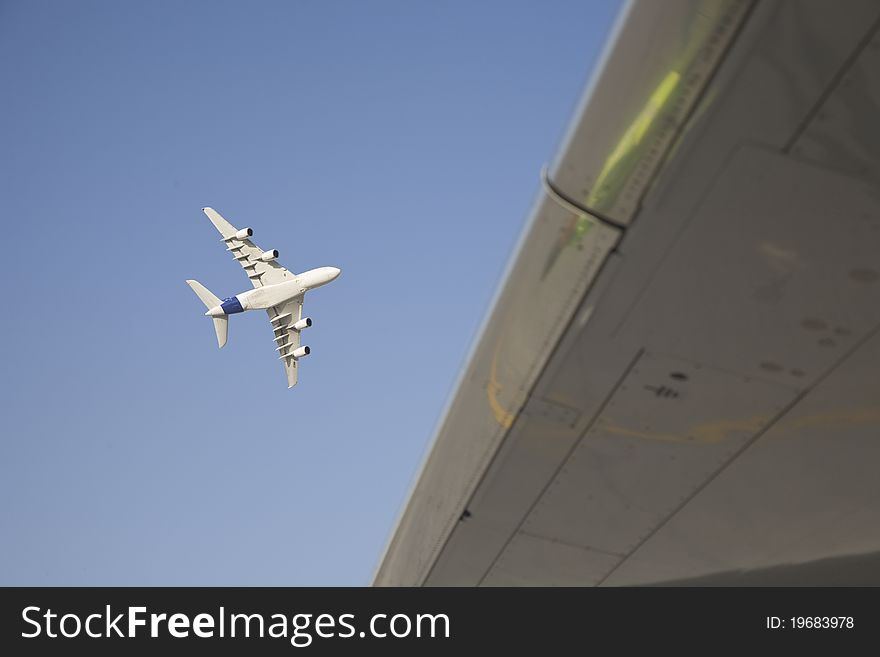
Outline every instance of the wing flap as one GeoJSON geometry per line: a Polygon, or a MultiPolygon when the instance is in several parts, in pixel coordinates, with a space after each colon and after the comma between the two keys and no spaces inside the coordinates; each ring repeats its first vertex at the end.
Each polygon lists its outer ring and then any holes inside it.
{"type": "Polygon", "coordinates": [[[302,298],[296,298],[267,310],[274,333],[274,341],[277,345],[275,351],[279,353],[279,359],[283,364],[288,382],[288,388],[293,387],[298,382],[298,361],[289,353],[299,347],[301,342],[300,332],[292,329],[292,325],[300,319],[302,314],[302,298]]]}

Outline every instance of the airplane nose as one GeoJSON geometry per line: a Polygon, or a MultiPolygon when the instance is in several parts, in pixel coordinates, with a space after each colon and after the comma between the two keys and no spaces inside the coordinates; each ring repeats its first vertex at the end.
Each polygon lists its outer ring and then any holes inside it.
{"type": "Polygon", "coordinates": [[[331,270],[330,271],[330,280],[335,280],[341,274],[341,270],[339,268],[331,267],[327,269],[331,270]]]}

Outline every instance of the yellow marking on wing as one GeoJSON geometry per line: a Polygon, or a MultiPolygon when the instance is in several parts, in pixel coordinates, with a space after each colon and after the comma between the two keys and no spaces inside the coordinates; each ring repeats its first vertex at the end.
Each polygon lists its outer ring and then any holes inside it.
{"type": "MultiPolygon", "coordinates": [[[[650,440],[668,442],[713,444],[732,438],[734,433],[741,432],[754,433],[760,430],[770,421],[770,417],[763,415],[744,419],[724,419],[698,424],[677,434],[635,429],[604,421],[599,428],[606,433],[650,440]]],[[[843,409],[817,414],[789,418],[781,421],[774,430],[782,434],[813,429],[836,430],[874,425],[880,425],[880,407],[860,407],[859,408],[843,409]]]]}
{"type": "Polygon", "coordinates": [[[745,432],[752,433],[760,429],[770,419],[765,416],[756,416],[748,419],[725,419],[708,422],[693,426],[680,434],[666,433],[632,429],[614,424],[603,422],[600,429],[607,433],[651,440],[657,440],[667,442],[676,442],[715,443],[723,441],[735,432],[745,432]]]}
{"type": "Polygon", "coordinates": [[[854,428],[874,424],[880,424],[880,407],[861,407],[859,408],[838,410],[826,413],[795,417],[781,423],[780,429],[786,432],[809,429],[839,429],[854,428]]]}
{"type": "Polygon", "coordinates": [[[515,416],[509,412],[503,407],[498,399],[498,394],[502,388],[497,379],[497,362],[498,352],[502,343],[499,341],[494,351],[490,371],[490,379],[487,388],[487,394],[490,406],[499,425],[506,429],[512,426],[515,416]]]}

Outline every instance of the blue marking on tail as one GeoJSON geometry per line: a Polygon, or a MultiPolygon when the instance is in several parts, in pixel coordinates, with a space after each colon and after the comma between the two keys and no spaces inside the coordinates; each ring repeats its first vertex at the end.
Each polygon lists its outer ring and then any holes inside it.
{"type": "Polygon", "coordinates": [[[222,305],[221,303],[221,308],[225,314],[229,315],[243,312],[244,310],[241,305],[241,304],[236,296],[235,296],[224,299],[222,305]]]}

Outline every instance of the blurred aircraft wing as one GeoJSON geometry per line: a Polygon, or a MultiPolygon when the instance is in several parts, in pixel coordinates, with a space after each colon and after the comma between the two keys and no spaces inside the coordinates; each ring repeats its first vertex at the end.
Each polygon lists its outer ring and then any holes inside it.
{"type": "Polygon", "coordinates": [[[801,584],[880,583],[878,571],[864,566],[880,560],[880,440],[880,148],[880,32],[880,5],[867,0],[848,3],[846,11],[824,2],[638,1],[628,4],[557,157],[548,168],[524,235],[374,576],[375,585],[625,585],[689,581],[729,583],[745,572],[749,583],[773,582],[796,571],[801,584]]]}

